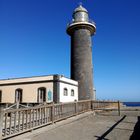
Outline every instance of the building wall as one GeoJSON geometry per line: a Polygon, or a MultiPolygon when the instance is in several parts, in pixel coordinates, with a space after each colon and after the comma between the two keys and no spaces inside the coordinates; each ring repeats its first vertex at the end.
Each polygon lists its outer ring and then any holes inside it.
{"type": "Polygon", "coordinates": [[[38,103],[38,99],[37,101],[38,95],[38,89],[41,88],[46,88],[46,102],[52,102],[56,97],[56,102],[69,102],[73,101],[78,100],[78,82],[64,77],[59,75],[55,75],[51,76],[33,77],[27,78],[3,80],[0,80],[0,91],[2,91],[2,103],[15,103],[15,93],[16,89],[22,89],[22,102],[20,103],[38,103]],[[52,96],[51,100],[48,101],[48,93],[52,93],[52,96]],[[68,94],[66,97],[64,94],[64,88],[66,88],[68,92],[68,94]],[[75,91],[74,92],[74,96],[71,95],[71,90],[75,91]],[[56,95],[58,96],[55,96],[56,95]]]}
{"type": "Polygon", "coordinates": [[[1,87],[2,93],[2,103],[14,103],[15,101],[15,90],[19,88],[23,90],[22,97],[22,103],[37,103],[38,89],[38,88],[43,87],[47,88],[46,89],[46,102],[47,100],[47,94],[50,90],[51,91],[53,96],[53,84],[52,82],[50,83],[43,83],[33,84],[17,85],[7,86],[1,87]]]}
{"type": "Polygon", "coordinates": [[[77,100],[78,102],[78,82],[64,77],[60,77],[59,90],[59,95],[60,93],[59,100],[61,102],[71,102],[77,100]],[[68,94],[66,97],[64,94],[64,89],[66,88],[68,92],[68,94]],[[74,90],[74,96],[71,95],[71,90],[74,90]]]}
{"type": "MultiPolygon", "coordinates": [[[[38,88],[43,87],[47,88],[46,89],[46,102],[48,98],[47,95],[47,93],[51,91],[51,92],[53,96],[53,81],[48,82],[46,81],[53,80],[53,75],[52,77],[48,76],[43,76],[45,77],[40,77],[26,78],[18,79],[2,80],[0,82],[0,89],[2,92],[2,103],[14,103],[15,101],[15,90],[17,89],[21,89],[23,90],[22,97],[22,103],[37,103],[38,89],[38,88]],[[43,84],[42,82],[43,80],[43,84]]],[[[52,100],[53,102],[53,97],[52,100]]]]}

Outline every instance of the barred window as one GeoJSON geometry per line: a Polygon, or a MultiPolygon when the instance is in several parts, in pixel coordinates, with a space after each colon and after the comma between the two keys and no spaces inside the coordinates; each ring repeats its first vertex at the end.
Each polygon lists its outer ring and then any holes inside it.
{"type": "Polygon", "coordinates": [[[23,90],[21,89],[16,89],[15,92],[15,103],[19,102],[20,104],[22,101],[22,96],[23,90]]]}
{"type": "Polygon", "coordinates": [[[42,87],[38,88],[38,93],[37,102],[40,103],[46,102],[46,88],[45,87],[42,87]]]}
{"type": "Polygon", "coordinates": [[[71,96],[74,96],[74,90],[72,88],[71,92],[71,96]]]}
{"type": "Polygon", "coordinates": [[[64,94],[63,92],[64,96],[68,96],[68,92],[67,88],[64,88],[64,94]]]}

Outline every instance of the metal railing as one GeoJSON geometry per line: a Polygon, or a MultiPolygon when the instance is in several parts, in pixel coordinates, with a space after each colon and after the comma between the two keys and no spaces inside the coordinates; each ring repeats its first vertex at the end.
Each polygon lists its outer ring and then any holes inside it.
{"type": "MultiPolygon", "coordinates": [[[[89,19],[88,21],[79,21],[79,23],[81,22],[85,23],[83,22],[87,23],[90,23],[94,25],[96,25],[96,24],[93,20],[89,19]]],[[[77,21],[73,20],[67,23],[67,27],[69,27],[71,24],[78,23],[77,21]]]]}
{"type": "Polygon", "coordinates": [[[1,110],[0,113],[0,139],[5,139],[28,131],[32,131],[32,130],[49,124],[53,124],[53,123],[79,114],[85,112],[92,110],[111,109],[112,107],[118,109],[120,108],[119,102],[108,102],[96,101],[86,100],[84,101],[73,102],[65,103],[53,104],[49,105],[45,105],[34,107],[25,108],[21,109],[1,110]]]}

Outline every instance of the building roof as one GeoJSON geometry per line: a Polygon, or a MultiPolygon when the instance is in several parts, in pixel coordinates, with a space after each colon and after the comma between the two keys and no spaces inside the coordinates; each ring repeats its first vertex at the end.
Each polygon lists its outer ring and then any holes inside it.
{"type": "Polygon", "coordinates": [[[77,85],[78,83],[77,81],[67,78],[62,75],[55,74],[53,75],[36,76],[28,77],[14,78],[0,80],[0,86],[7,85],[7,84],[9,85],[14,84],[23,83],[26,84],[24,83],[29,83],[44,82],[48,81],[53,82],[54,80],[67,81],[68,83],[72,83],[77,85]],[[54,76],[59,77],[56,79],[54,79],[54,76]]]}

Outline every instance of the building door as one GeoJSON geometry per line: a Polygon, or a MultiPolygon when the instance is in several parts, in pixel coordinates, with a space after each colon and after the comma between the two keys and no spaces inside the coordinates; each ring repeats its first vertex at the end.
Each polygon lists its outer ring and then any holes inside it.
{"type": "Polygon", "coordinates": [[[37,99],[39,104],[40,103],[46,102],[46,88],[42,87],[43,88],[39,88],[38,91],[38,99],[37,99]]]}
{"type": "Polygon", "coordinates": [[[16,89],[15,94],[15,103],[21,103],[22,101],[22,89],[16,89]]]}

